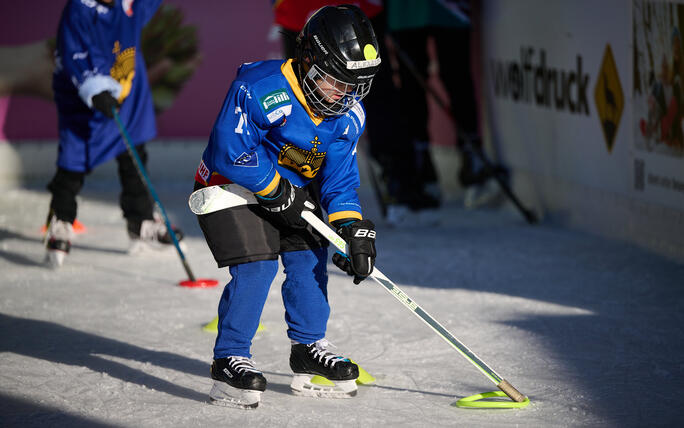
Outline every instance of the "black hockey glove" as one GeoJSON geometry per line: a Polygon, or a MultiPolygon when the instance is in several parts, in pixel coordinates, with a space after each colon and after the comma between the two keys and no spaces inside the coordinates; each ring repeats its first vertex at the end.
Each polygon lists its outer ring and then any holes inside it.
{"type": "Polygon", "coordinates": [[[286,227],[299,229],[306,228],[308,224],[301,216],[303,209],[313,210],[316,206],[309,198],[306,192],[301,188],[292,185],[289,180],[281,177],[278,187],[272,196],[265,196],[255,195],[259,205],[271,214],[269,217],[279,224],[286,227]]]}
{"type": "Polygon", "coordinates": [[[104,91],[92,97],[92,103],[94,108],[102,113],[109,118],[113,120],[112,108],[118,108],[118,102],[112,95],[109,91],[104,91]]]}
{"type": "Polygon", "coordinates": [[[338,252],[333,255],[332,260],[335,265],[348,274],[354,276],[354,283],[358,284],[366,278],[372,272],[376,255],[375,241],[376,235],[374,223],[367,219],[365,220],[355,221],[343,223],[341,225],[335,224],[338,234],[346,241],[348,256],[338,252]]]}

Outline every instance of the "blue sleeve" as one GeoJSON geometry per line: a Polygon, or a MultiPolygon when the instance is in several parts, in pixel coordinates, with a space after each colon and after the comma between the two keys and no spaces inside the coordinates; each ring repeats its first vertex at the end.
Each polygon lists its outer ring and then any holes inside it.
{"type": "Polygon", "coordinates": [[[321,201],[323,208],[327,211],[330,222],[345,218],[362,218],[362,210],[356,190],[360,185],[359,171],[358,171],[356,151],[357,141],[352,142],[341,138],[329,146],[325,161],[319,179],[321,186],[321,201]]]}
{"type": "Polygon", "coordinates": [[[259,107],[247,84],[236,80],[230,88],[210,136],[209,144],[211,163],[216,171],[230,180],[245,187],[255,193],[265,194],[275,188],[280,177],[263,144],[264,139],[269,127],[266,123],[259,107]]]}
{"type": "Polygon", "coordinates": [[[347,218],[355,218],[362,219],[362,210],[356,190],[360,185],[360,181],[356,155],[358,140],[365,127],[365,111],[361,103],[357,103],[345,117],[345,129],[343,133],[329,148],[320,178],[321,188],[321,201],[328,214],[329,222],[347,218]]]}
{"type": "Polygon", "coordinates": [[[106,46],[97,45],[97,30],[93,24],[92,14],[96,12],[81,5],[76,2],[71,2],[67,7],[63,15],[58,34],[57,47],[59,54],[59,61],[58,66],[64,69],[79,92],[80,96],[87,105],[92,108],[92,97],[105,90],[111,91],[115,98],[119,96],[122,87],[117,81],[107,74],[109,67],[108,58],[111,56],[106,46]]]}

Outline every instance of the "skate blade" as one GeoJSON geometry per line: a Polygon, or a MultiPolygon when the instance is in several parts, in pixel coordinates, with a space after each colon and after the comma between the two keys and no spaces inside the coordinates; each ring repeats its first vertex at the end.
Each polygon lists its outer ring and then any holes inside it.
{"type": "Polygon", "coordinates": [[[45,261],[49,267],[54,268],[58,268],[62,266],[66,257],[67,253],[63,251],[55,250],[49,250],[46,255],[45,261]]]}
{"type": "Polygon", "coordinates": [[[219,381],[215,381],[209,395],[211,404],[220,406],[244,409],[254,409],[258,407],[262,391],[238,389],[231,386],[224,382],[219,381]]]}
{"type": "Polygon", "coordinates": [[[295,374],[291,384],[291,388],[294,394],[300,396],[323,398],[350,398],[356,396],[358,389],[355,379],[343,381],[329,381],[325,385],[318,383],[313,383],[312,380],[315,375],[305,374],[295,374]]]}

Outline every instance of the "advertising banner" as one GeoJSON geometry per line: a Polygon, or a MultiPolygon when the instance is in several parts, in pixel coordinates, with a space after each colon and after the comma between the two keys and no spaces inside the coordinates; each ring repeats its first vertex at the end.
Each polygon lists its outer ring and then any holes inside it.
{"type": "MultiPolygon", "coordinates": [[[[491,0],[482,3],[482,53],[488,121],[494,144],[512,167],[529,171],[541,180],[545,177],[644,199],[677,208],[684,208],[684,191],[676,191],[684,178],[681,138],[678,146],[672,136],[681,135],[681,114],[672,107],[669,116],[665,114],[667,126],[679,128],[679,135],[673,129],[662,135],[664,123],[660,124],[660,135],[654,132],[654,120],[660,110],[649,113],[649,70],[657,83],[664,54],[670,71],[674,62],[680,67],[680,52],[673,61],[671,37],[676,31],[680,7],[666,3],[623,0],[552,2],[541,0],[523,0],[519,1],[491,0]],[[638,22],[643,13],[651,17],[648,26],[638,22]],[[659,55],[658,61],[649,62],[648,55],[659,55]],[[640,103],[633,113],[633,104],[640,103]]],[[[668,88],[661,82],[665,96],[674,92],[674,82],[668,88]]],[[[669,82],[681,80],[668,70],[669,82]]]]}
{"type": "Polygon", "coordinates": [[[635,0],[633,4],[633,36],[634,50],[633,73],[633,119],[631,124],[634,137],[634,188],[650,199],[667,203],[671,201],[680,207],[684,207],[684,54],[680,30],[684,21],[684,5],[670,2],[635,0]]]}

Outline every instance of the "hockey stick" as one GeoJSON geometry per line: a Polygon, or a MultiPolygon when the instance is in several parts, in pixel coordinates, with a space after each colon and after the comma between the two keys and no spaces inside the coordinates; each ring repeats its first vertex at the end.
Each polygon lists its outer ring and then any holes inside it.
{"type": "MultiPolygon", "coordinates": [[[[388,35],[400,61],[405,66],[420,85],[436,102],[440,107],[448,116],[456,128],[460,130],[458,123],[451,108],[441,97],[434,88],[430,86],[420,74],[415,65],[408,55],[403,51],[396,41],[388,35]]],[[[489,160],[476,150],[472,152],[483,162],[486,169],[495,179],[502,190],[524,217],[529,224],[534,224],[538,222],[536,215],[530,210],[524,206],[517,196],[513,192],[508,184],[495,169],[489,160]]],[[[458,132],[467,143],[471,144],[470,137],[464,132],[458,132]]]]}
{"type": "MultiPolygon", "coordinates": [[[[376,266],[370,276],[412,312],[477,368],[502,391],[515,402],[524,402],[527,398],[498,374],[432,317],[379,270],[376,266]]],[[[212,186],[197,190],[189,197],[189,205],[194,214],[201,215],[236,206],[257,203],[252,192],[236,184],[212,186]]],[[[302,217],[341,252],[347,254],[347,244],[342,238],[311,211],[306,210],[302,212],[302,217]]]]}
{"type": "Polygon", "coordinates": [[[131,143],[129,135],[121,120],[115,107],[112,107],[113,117],[119,129],[120,133],[129,153],[133,159],[137,171],[142,181],[155,203],[164,220],[167,231],[170,236],[184,268],[188,276],[189,280],[180,282],[180,285],[188,287],[212,287],[218,285],[218,281],[211,279],[196,279],[192,272],[183,252],[180,247],[176,234],[173,230],[167,214],[152,184],[141,160],[136,150],[131,143]]]}

